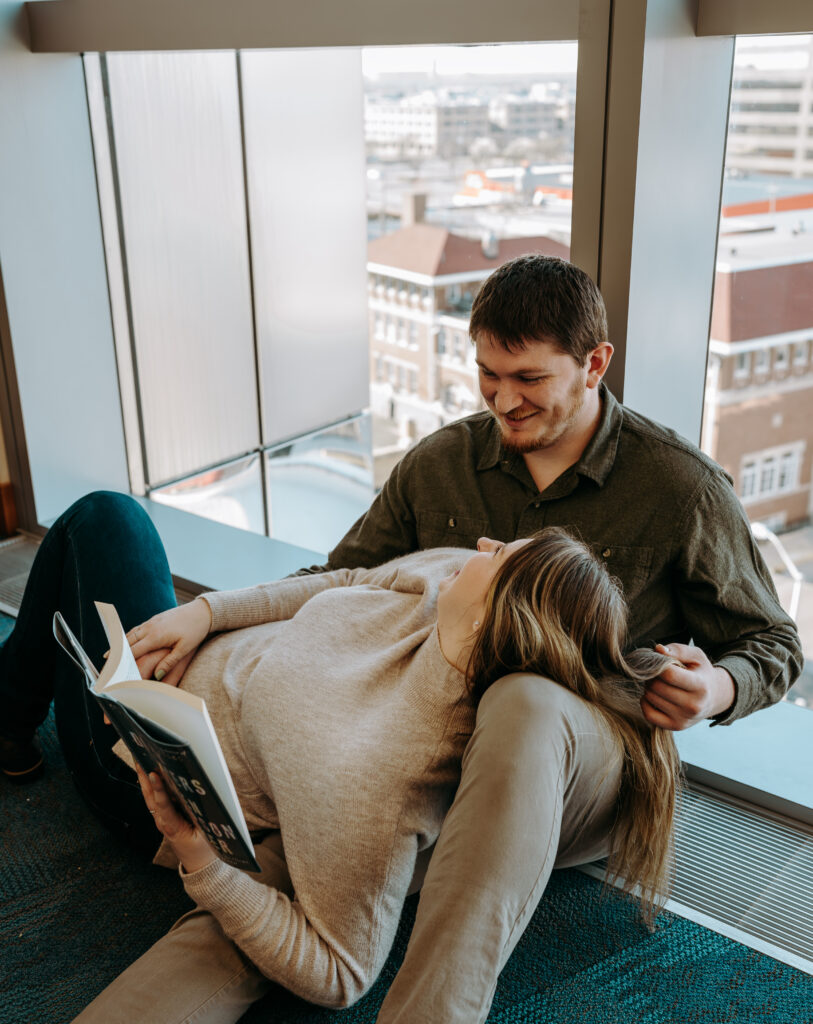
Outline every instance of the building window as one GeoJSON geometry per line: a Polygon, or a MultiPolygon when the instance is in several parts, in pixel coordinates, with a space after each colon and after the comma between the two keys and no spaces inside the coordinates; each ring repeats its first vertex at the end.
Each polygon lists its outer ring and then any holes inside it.
{"type": "Polygon", "coordinates": [[[768,351],[764,349],[759,349],[754,352],[754,372],[757,374],[764,374],[768,373],[769,363],[768,351]]]}
{"type": "Polygon", "coordinates": [[[410,369],[408,373],[409,387],[410,393],[417,394],[418,390],[418,374],[416,370],[410,369]]]}
{"type": "Polygon", "coordinates": [[[412,347],[417,347],[418,343],[418,324],[414,321],[410,321],[409,326],[409,345],[412,347]]]}
{"type": "Polygon", "coordinates": [[[789,360],[789,351],[787,345],[777,347],[774,351],[774,369],[781,370],[787,369],[789,360]]]}
{"type": "Polygon", "coordinates": [[[735,361],[734,376],[737,378],[743,378],[748,376],[750,372],[750,366],[751,356],[749,352],[745,352],[743,353],[738,353],[735,361]]]}
{"type": "Polygon", "coordinates": [[[439,327],[437,334],[437,339],[436,343],[438,355],[445,355],[447,351],[446,342],[446,334],[445,329],[439,327]]]}
{"type": "Polygon", "coordinates": [[[743,464],[741,475],[741,486],[740,493],[743,500],[750,498],[755,494],[756,488],[757,467],[755,462],[750,461],[743,464]]]}
{"type": "Polygon", "coordinates": [[[777,460],[773,457],[764,458],[760,468],[759,483],[759,491],[760,495],[772,494],[775,489],[775,478],[777,466],[777,460]]]}
{"type": "Polygon", "coordinates": [[[808,350],[809,342],[805,341],[793,344],[793,362],[795,366],[805,366],[808,360],[808,350]]]}
{"type": "Polygon", "coordinates": [[[374,335],[376,339],[383,339],[385,334],[384,323],[384,319],[382,315],[376,312],[374,320],[374,335]]]}
{"type": "Polygon", "coordinates": [[[791,447],[781,450],[773,450],[750,456],[743,462],[740,477],[740,496],[743,502],[762,500],[794,491],[798,488],[803,448],[803,443],[799,443],[791,447]]]}
{"type": "Polygon", "coordinates": [[[800,454],[798,450],[783,453],[779,461],[778,488],[780,492],[792,490],[797,486],[798,482],[800,463],[800,454]]]}

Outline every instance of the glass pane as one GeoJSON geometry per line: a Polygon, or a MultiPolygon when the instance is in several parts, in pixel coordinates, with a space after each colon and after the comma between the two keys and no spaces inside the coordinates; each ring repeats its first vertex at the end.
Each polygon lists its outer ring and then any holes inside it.
{"type": "Polygon", "coordinates": [[[327,553],[367,509],[374,496],[371,447],[371,423],[369,413],[268,450],[266,454],[266,475],[271,537],[327,553]]]}
{"type": "Polygon", "coordinates": [[[783,37],[747,37],[737,41],[710,343],[702,447],[732,475],[784,605],[797,619],[806,656],[805,672],[788,697],[798,704],[813,708],[813,544],[811,474],[813,456],[813,366],[810,343],[813,331],[813,161],[804,153],[811,120],[809,97],[813,88],[813,36],[783,37]]]}
{"type": "Polygon", "coordinates": [[[256,454],[249,457],[218,466],[201,473],[150,492],[152,499],[171,506],[221,523],[261,534],[265,532],[264,519],[260,456],[256,454]]]}
{"type": "Polygon", "coordinates": [[[326,50],[250,51],[240,53],[245,129],[246,163],[262,399],[263,441],[265,445],[308,432],[365,409],[368,404],[368,351],[366,328],[364,201],[364,151],[361,114],[362,95],[361,56],[357,48],[326,50]]]}
{"type": "Polygon", "coordinates": [[[504,261],[527,252],[541,252],[568,258],[570,241],[577,43],[530,44],[373,48],[363,50],[365,132],[367,155],[368,279],[370,353],[370,403],[373,414],[376,485],[380,486],[397,458],[414,441],[442,425],[482,408],[468,327],[472,300],[481,282],[504,261]]]}
{"type": "Polygon", "coordinates": [[[131,53],[106,55],[116,164],[146,456],[146,480],[153,486],[246,452],[259,444],[254,348],[236,62],[234,53],[131,53]]]}

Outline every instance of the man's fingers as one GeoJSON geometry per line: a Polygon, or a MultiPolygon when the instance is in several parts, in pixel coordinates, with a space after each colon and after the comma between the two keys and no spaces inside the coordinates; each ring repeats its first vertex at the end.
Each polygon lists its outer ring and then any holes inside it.
{"type": "MultiPolygon", "coordinates": [[[[664,693],[668,687],[678,691],[686,692],[696,690],[699,684],[698,677],[694,669],[680,665],[670,665],[662,671],[658,678],[662,684],[661,689],[664,693]]],[[[656,686],[657,682],[651,685],[656,686]]]]}
{"type": "Polygon", "coordinates": [[[696,665],[704,663],[706,659],[703,651],[699,647],[673,642],[667,645],[656,644],[656,650],[661,653],[674,658],[678,661],[685,665],[696,665]]]}
{"type": "Polygon", "coordinates": [[[653,706],[647,697],[644,697],[641,703],[642,712],[645,718],[652,726],[674,731],[676,731],[681,728],[680,724],[666,713],[653,706]]]}
{"type": "Polygon", "coordinates": [[[647,690],[645,694],[645,699],[649,701],[655,707],[667,714],[680,713],[682,707],[679,701],[670,698],[669,694],[664,694],[662,690],[660,691],[651,686],[647,690]]]}

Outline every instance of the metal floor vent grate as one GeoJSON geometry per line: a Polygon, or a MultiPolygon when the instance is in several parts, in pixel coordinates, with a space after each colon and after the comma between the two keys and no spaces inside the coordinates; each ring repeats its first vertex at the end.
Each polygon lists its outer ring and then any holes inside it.
{"type": "Polygon", "coordinates": [[[685,791],[676,832],[676,867],[671,896],[672,910],[690,909],[755,939],[763,950],[813,974],[813,829],[705,791],[693,789],[685,791]]]}
{"type": "Polygon", "coordinates": [[[0,542],[0,611],[15,616],[18,611],[29,572],[38,547],[38,541],[22,536],[18,536],[0,542]]]}
{"type": "MultiPolygon", "coordinates": [[[[675,871],[667,909],[807,973],[813,975],[813,828],[694,785],[684,790],[675,834],[675,871]]],[[[584,868],[592,877],[603,878],[605,861],[584,868]]]]}
{"type": "MultiPolygon", "coordinates": [[[[16,617],[19,610],[23,594],[31,567],[40,541],[24,536],[17,536],[0,542],[0,612],[16,617]]],[[[192,600],[199,593],[177,584],[175,590],[176,598],[179,604],[184,604],[192,600]]]]}

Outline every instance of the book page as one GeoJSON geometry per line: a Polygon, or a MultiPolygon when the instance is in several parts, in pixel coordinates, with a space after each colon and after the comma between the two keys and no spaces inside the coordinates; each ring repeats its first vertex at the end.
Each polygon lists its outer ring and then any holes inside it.
{"type": "Polygon", "coordinates": [[[110,653],[94,687],[98,691],[116,682],[141,680],[141,675],[117,613],[113,605],[100,602],[94,602],[101,619],[110,647],[110,653]]]}

